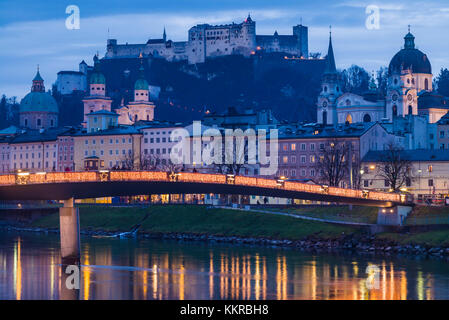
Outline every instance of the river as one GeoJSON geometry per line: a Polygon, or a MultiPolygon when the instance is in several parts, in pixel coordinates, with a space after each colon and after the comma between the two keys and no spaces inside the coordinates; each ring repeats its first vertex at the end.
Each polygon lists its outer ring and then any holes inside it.
{"type": "Polygon", "coordinates": [[[291,249],[204,243],[138,239],[118,239],[82,237],[82,248],[79,290],[67,290],[65,286],[67,276],[61,271],[58,235],[8,232],[1,230],[0,241],[0,299],[178,299],[371,299],[449,299],[449,269],[446,261],[433,259],[358,255],[346,252],[313,254],[291,249]]]}

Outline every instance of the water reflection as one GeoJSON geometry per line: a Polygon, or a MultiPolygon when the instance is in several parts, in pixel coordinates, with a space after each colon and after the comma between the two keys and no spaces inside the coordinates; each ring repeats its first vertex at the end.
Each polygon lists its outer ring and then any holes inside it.
{"type": "Polygon", "coordinates": [[[83,238],[79,290],[68,290],[65,286],[68,276],[59,264],[59,238],[54,236],[22,234],[10,234],[0,235],[0,299],[9,299],[198,299],[343,299],[358,300],[449,299],[449,275],[444,261],[375,258],[348,255],[313,255],[289,250],[173,242],[100,239],[83,238]]]}

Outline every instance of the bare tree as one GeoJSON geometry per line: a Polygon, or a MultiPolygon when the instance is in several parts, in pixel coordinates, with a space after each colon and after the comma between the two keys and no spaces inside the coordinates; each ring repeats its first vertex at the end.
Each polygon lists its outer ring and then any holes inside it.
{"type": "Polygon", "coordinates": [[[166,161],[161,161],[159,167],[162,171],[171,172],[179,172],[182,170],[183,166],[179,164],[174,164],[170,159],[166,159],[166,161]]]}
{"type": "Polygon", "coordinates": [[[403,149],[401,147],[391,143],[388,145],[388,149],[384,153],[379,165],[377,167],[377,176],[378,176],[386,181],[393,192],[399,192],[402,187],[404,187],[411,178],[411,162],[403,158],[401,154],[403,149]]]}
{"type": "Polygon", "coordinates": [[[137,155],[136,157],[133,151],[127,153],[121,158],[120,162],[119,167],[121,170],[133,170],[140,169],[138,165],[138,161],[137,155]]]}
{"type": "Polygon", "coordinates": [[[320,150],[320,154],[318,154],[318,160],[316,163],[317,170],[322,173],[322,182],[330,186],[339,186],[340,183],[347,175],[349,171],[348,164],[348,146],[343,142],[339,142],[336,140],[332,140],[325,144],[323,149],[320,150]]]}
{"type": "Polygon", "coordinates": [[[213,165],[218,173],[223,174],[232,174],[236,175],[240,174],[242,169],[247,168],[248,146],[247,140],[243,144],[235,143],[232,148],[226,148],[223,142],[223,152],[221,159],[221,163],[214,163],[213,165]],[[230,161],[226,161],[226,159],[233,159],[230,161]]]}
{"type": "Polygon", "coordinates": [[[154,154],[143,154],[141,155],[140,164],[140,170],[153,171],[157,170],[158,168],[159,160],[159,156],[154,154]]]}
{"type": "Polygon", "coordinates": [[[359,160],[357,158],[356,160],[352,162],[352,188],[355,189],[359,189],[361,188],[362,176],[361,170],[362,170],[361,164],[359,160]]]}

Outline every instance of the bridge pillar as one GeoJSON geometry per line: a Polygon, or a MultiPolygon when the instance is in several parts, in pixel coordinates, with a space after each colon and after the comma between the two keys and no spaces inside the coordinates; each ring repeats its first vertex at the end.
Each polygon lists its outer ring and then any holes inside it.
{"type": "Polygon", "coordinates": [[[392,225],[401,226],[405,224],[405,222],[407,215],[411,212],[412,208],[413,207],[403,206],[393,206],[395,207],[387,208],[380,208],[378,212],[377,224],[382,225],[392,225]]]}
{"type": "Polygon", "coordinates": [[[64,201],[64,207],[59,209],[60,221],[60,233],[61,253],[61,257],[64,264],[79,264],[80,260],[80,236],[79,217],[79,213],[78,208],[74,207],[74,198],[69,199],[64,201]]]}

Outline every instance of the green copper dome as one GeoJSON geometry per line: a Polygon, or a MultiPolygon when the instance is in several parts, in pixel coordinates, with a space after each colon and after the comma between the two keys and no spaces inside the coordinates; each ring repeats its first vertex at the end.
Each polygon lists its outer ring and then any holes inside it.
{"type": "Polygon", "coordinates": [[[20,105],[20,110],[19,108],[20,113],[29,112],[48,112],[59,113],[58,106],[54,98],[49,94],[45,92],[30,92],[22,99],[20,105]]]}
{"type": "Polygon", "coordinates": [[[134,89],[137,90],[147,90],[149,89],[149,85],[147,81],[144,79],[141,78],[136,81],[134,89]]]}
{"type": "Polygon", "coordinates": [[[95,72],[91,75],[90,80],[90,84],[105,84],[105,78],[103,74],[99,72],[95,72]]]}
{"type": "Polygon", "coordinates": [[[105,84],[106,82],[104,75],[100,72],[100,62],[98,56],[99,55],[95,55],[93,59],[94,61],[94,72],[91,74],[89,83],[92,84],[105,84]]]}

